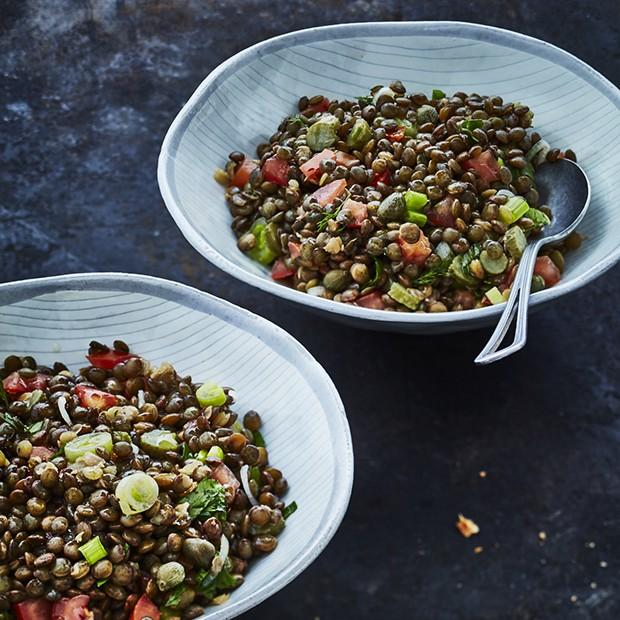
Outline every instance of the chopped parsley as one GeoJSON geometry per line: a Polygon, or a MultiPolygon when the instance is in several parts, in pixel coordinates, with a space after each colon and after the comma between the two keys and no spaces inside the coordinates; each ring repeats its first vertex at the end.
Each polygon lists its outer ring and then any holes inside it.
{"type": "Polygon", "coordinates": [[[264,439],[261,433],[258,430],[253,432],[253,442],[255,446],[264,448],[266,444],[264,439]]]}
{"type": "Polygon", "coordinates": [[[285,507],[282,512],[283,518],[286,519],[292,515],[298,508],[297,502],[293,501],[286,506],[285,507]]]}
{"type": "Polygon", "coordinates": [[[188,509],[188,513],[192,519],[201,518],[205,519],[213,516],[225,522],[227,513],[225,491],[223,486],[214,480],[207,478],[199,482],[196,488],[188,495],[183,499],[189,504],[188,509]]]}

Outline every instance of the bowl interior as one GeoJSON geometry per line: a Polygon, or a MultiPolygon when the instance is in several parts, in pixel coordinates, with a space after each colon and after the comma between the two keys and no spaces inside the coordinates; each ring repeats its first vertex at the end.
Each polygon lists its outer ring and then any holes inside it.
{"type": "Polygon", "coordinates": [[[197,381],[210,379],[235,388],[237,400],[234,410],[242,415],[251,408],[259,411],[263,419],[263,428],[272,464],[282,469],[291,486],[285,501],[296,500],[299,508],[283,532],[277,550],[253,564],[242,587],[235,591],[226,606],[208,608],[205,619],[231,617],[261,600],[291,579],[316,556],[334,532],[346,507],[351,479],[352,454],[348,429],[340,401],[328,377],[306,351],[284,332],[266,321],[224,302],[177,285],[171,290],[162,285],[127,281],[122,285],[104,284],[102,289],[76,290],[86,285],[71,280],[67,283],[36,286],[25,291],[14,285],[8,289],[0,288],[0,357],[13,353],[34,355],[40,363],[49,364],[56,360],[65,361],[74,371],[85,364],[84,354],[91,338],[109,343],[116,338],[124,339],[135,352],[156,363],[169,361],[182,373],[188,373],[197,381]]]}
{"type": "MultiPolygon", "coordinates": [[[[588,238],[579,252],[569,255],[564,280],[554,289],[553,296],[596,269],[618,249],[618,227],[620,215],[612,198],[615,185],[614,171],[620,166],[620,113],[617,90],[576,58],[545,43],[505,31],[467,24],[421,22],[401,24],[366,24],[338,26],[294,33],[248,49],[227,62],[204,82],[173,125],[162,151],[160,178],[164,177],[168,206],[189,240],[210,259],[239,277],[257,276],[269,280],[268,271],[242,254],[237,248],[230,226],[231,218],[224,201],[222,188],[212,179],[212,171],[226,162],[228,153],[234,149],[253,155],[257,144],[268,139],[284,116],[295,112],[300,95],[324,94],[331,98],[353,98],[367,93],[372,85],[400,78],[409,90],[429,93],[434,88],[501,95],[505,100],[525,102],[535,113],[534,126],[555,148],[572,148],[589,176],[593,190],[591,208],[579,230],[588,238]]],[[[298,302],[304,294],[291,291],[298,302]]],[[[538,296],[541,301],[552,291],[546,291],[538,296]]]]}

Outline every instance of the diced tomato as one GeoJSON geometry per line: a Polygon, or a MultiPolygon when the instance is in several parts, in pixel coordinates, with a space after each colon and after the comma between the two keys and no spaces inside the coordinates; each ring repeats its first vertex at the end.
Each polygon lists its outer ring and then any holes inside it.
{"type": "Polygon", "coordinates": [[[336,161],[336,155],[333,151],[326,149],[315,155],[305,163],[300,166],[300,170],[304,175],[307,181],[318,183],[321,175],[320,166],[321,161],[328,160],[336,161]]]}
{"type": "Polygon", "coordinates": [[[303,116],[311,116],[318,112],[326,112],[328,109],[330,104],[330,100],[323,96],[323,99],[318,103],[309,106],[302,111],[303,116]]]}
{"type": "Polygon", "coordinates": [[[102,369],[109,370],[113,369],[116,364],[127,361],[127,360],[137,356],[129,353],[124,353],[113,350],[109,350],[106,352],[99,352],[90,354],[86,356],[92,366],[102,369]]]}
{"type": "Polygon", "coordinates": [[[35,374],[35,376],[26,379],[21,377],[17,371],[7,376],[3,381],[3,389],[9,394],[18,395],[38,389],[41,390],[45,388],[50,376],[39,373],[35,374]]]}
{"type": "Polygon", "coordinates": [[[143,594],[137,602],[133,610],[130,620],[147,620],[147,618],[153,620],[160,620],[161,616],[159,610],[146,594],[143,594]]]}
{"type": "Polygon", "coordinates": [[[358,298],[354,303],[359,306],[367,308],[376,309],[384,309],[385,305],[382,299],[382,295],[379,291],[375,291],[358,298]]]}
{"type": "Polygon", "coordinates": [[[359,159],[343,151],[337,151],[335,156],[337,165],[341,165],[348,168],[358,163],[359,163],[359,159]]]}
{"type": "Polygon", "coordinates": [[[346,186],[346,180],[342,179],[333,181],[318,189],[311,196],[316,199],[319,204],[323,206],[333,202],[344,190],[346,186]]]}
{"type": "Polygon", "coordinates": [[[552,287],[559,282],[561,278],[561,274],[557,266],[553,262],[549,256],[539,256],[536,260],[534,271],[534,274],[541,276],[545,282],[545,286],[548,288],[552,287]]]}
{"type": "Polygon", "coordinates": [[[49,620],[51,616],[52,604],[48,601],[42,598],[23,601],[24,602],[13,604],[13,612],[17,620],[49,620]]]}
{"type": "Polygon", "coordinates": [[[230,184],[239,188],[243,188],[249,180],[251,173],[258,167],[257,163],[247,158],[238,164],[236,168],[230,184]]]}
{"type": "Polygon", "coordinates": [[[211,472],[211,477],[216,480],[221,484],[233,488],[235,491],[239,488],[240,484],[238,480],[232,471],[223,463],[219,463],[211,472]]]}
{"type": "Polygon", "coordinates": [[[412,263],[419,266],[423,264],[431,253],[432,249],[429,241],[422,231],[420,231],[420,237],[416,243],[410,243],[401,238],[398,239],[404,263],[412,263]]]}
{"type": "Polygon", "coordinates": [[[394,131],[386,134],[387,139],[392,142],[401,142],[405,137],[405,133],[406,129],[404,126],[400,126],[394,131]]]}
{"type": "Polygon", "coordinates": [[[384,172],[380,173],[375,172],[372,181],[371,185],[377,186],[381,182],[385,184],[390,184],[391,180],[390,172],[386,169],[384,172]]]}
{"type": "Polygon", "coordinates": [[[363,203],[349,199],[343,204],[343,211],[348,212],[352,216],[352,220],[346,225],[350,228],[360,228],[363,222],[368,216],[368,212],[367,205],[363,203]]]}
{"type": "Polygon", "coordinates": [[[289,241],[288,244],[288,249],[291,259],[295,259],[299,257],[300,253],[300,245],[296,243],[289,241]]]}
{"type": "Polygon", "coordinates": [[[80,400],[81,406],[100,410],[104,410],[116,405],[119,401],[115,395],[87,386],[80,384],[75,386],[74,391],[80,400]]]}
{"type": "Polygon", "coordinates": [[[93,612],[88,609],[90,597],[86,595],[78,595],[70,598],[63,598],[53,604],[51,615],[51,620],[92,620],[94,616],[93,612]]]}
{"type": "Polygon", "coordinates": [[[455,219],[451,212],[452,202],[455,200],[451,197],[447,197],[438,203],[427,212],[428,220],[432,225],[444,228],[449,227],[455,227],[455,219]]]}
{"type": "Polygon", "coordinates": [[[271,275],[274,280],[280,280],[285,279],[295,274],[296,269],[286,263],[284,259],[279,259],[274,262],[272,268],[271,275]]]}
{"type": "Polygon", "coordinates": [[[473,170],[480,178],[489,183],[498,180],[499,176],[499,165],[492,151],[488,149],[484,151],[479,155],[463,162],[462,167],[467,170],[473,170]]]}
{"type": "Polygon", "coordinates": [[[275,157],[271,157],[264,162],[262,168],[262,172],[264,180],[284,187],[288,185],[288,177],[289,165],[287,161],[275,157]]]}
{"type": "Polygon", "coordinates": [[[41,458],[41,460],[46,461],[50,459],[54,453],[54,451],[44,446],[33,446],[31,453],[31,456],[41,458]]]}

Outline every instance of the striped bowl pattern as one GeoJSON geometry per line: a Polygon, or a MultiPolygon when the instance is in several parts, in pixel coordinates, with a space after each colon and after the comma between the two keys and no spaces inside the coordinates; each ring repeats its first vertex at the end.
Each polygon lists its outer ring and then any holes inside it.
{"type": "Polygon", "coordinates": [[[237,402],[233,409],[241,414],[252,408],[261,413],[271,461],[284,472],[291,486],[286,501],[296,500],[299,507],[282,534],[276,551],[252,564],[246,580],[225,605],[208,608],[202,619],[216,620],[231,618],[259,603],[298,575],[315,559],[334,534],[346,510],[351,491],[353,467],[351,438],[342,402],[328,375],[297,341],[275,325],[234,305],[179,284],[153,278],[123,274],[79,274],[0,285],[0,359],[11,353],[35,355],[39,363],[50,364],[59,358],[74,370],[86,364],[84,355],[92,338],[108,343],[117,337],[127,341],[135,352],[154,362],[170,361],[182,374],[189,373],[198,381],[209,379],[235,388],[237,402]]]}
{"type": "Polygon", "coordinates": [[[554,288],[534,294],[533,303],[547,302],[581,286],[611,267],[619,257],[620,214],[614,198],[615,171],[620,169],[620,151],[613,147],[620,142],[620,93],[614,85],[577,58],[547,43],[505,30],[471,24],[448,22],[346,24],[300,31],[266,41],[241,52],[221,65],[206,78],[173,122],[162,145],[158,173],[161,192],[169,210],[186,238],[204,257],[232,275],[259,288],[360,326],[420,333],[429,333],[471,328],[492,322],[503,307],[499,306],[446,314],[396,314],[335,303],[295,291],[272,281],[266,269],[247,258],[237,249],[221,187],[211,178],[215,168],[223,165],[232,149],[254,154],[256,145],[269,137],[284,116],[293,112],[300,95],[321,93],[333,98],[350,98],[367,93],[372,85],[400,78],[410,90],[428,92],[434,87],[450,92],[458,90],[501,95],[504,99],[524,102],[535,111],[535,126],[554,147],[574,149],[591,182],[593,193],[589,212],[580,229],[587,239],[579,252],[569,256],[563,281],[554,288]]]}

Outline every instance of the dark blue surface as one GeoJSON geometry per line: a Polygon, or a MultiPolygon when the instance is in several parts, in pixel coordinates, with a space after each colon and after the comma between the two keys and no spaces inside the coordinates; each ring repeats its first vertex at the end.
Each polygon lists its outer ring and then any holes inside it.
{"type": "Polygon", "coordinates": [[[473,620],[530,620],[617,619],[620,615],[620,478],[617,465],[620,448],[618,270],[532,317],[529,348],[503,363],[476,369],[471,361],[489,335],[486,331],[424,339],[357,331],[302,312],[234,280],[209,265],[185,243],[164,208],[158,192],[155,171],[159,145],[172,118],[205,75],[226,57],[268,36],[312,25],[360,20],[453,19],[498,25],[545,39],[579,56],[617,84],[620,80],[620,24],[616,0],[574,5],[558,0],[525,3],[368,0],[302,2],[298,0],[210,1],[25,0],[0,2],[0,123],[2,140],[0,174],[0,281],[85,270],[128,270],[169,278],[207,290],[274,320],[300,339],[330,372],[348,409],[356,451],[356,482],[349,512],[335,540],[305,574],[246,618],[473,620]],[[459,511],[476,520],[482,531],[467,541],[453,527],[459,511]]]}

